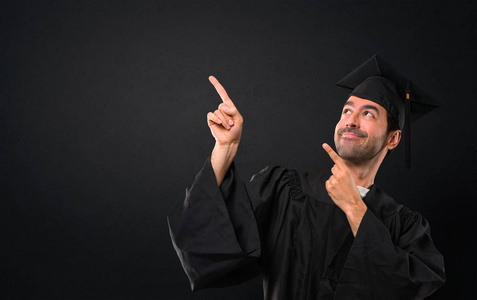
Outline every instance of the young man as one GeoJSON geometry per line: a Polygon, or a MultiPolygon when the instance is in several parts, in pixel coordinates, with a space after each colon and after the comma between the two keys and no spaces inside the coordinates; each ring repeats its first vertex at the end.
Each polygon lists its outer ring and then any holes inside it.
{"type": "Polygon", "coordinates": [[[238,179],[233,162],[241,137],[243,118],[218,81],[213,76],[209,78],[223,100],[216,112],[207,114],[208,123],[216,144],[209,159],[197,176],[184,201],[176,205],[169,216],[170,231],[174,246],[194,290],[207,287],[218,287],[241,283],[259,274],[263,274],[264,298],[270,299],[421,299],[433,293],[445,280],[443,259],[431,240],[428,223],[421,215],[395,202],[374,184],[375,176],[385,156],[399,144],[406,117],[406,109],[422,114],[433,109],[416,103],[405,104],[394,73],[379,57],[374,56],[338,84],[354,89],[343,107],[340,121],[336,124],[334,139],[338,155],[325,143],[323,147],[335,164],[330,170],[302,172],[277,166],[270,166],[253,176],[249,183],[244,184],[238,179]],[[411,104],[417,104],[416,109],[409,109],[411,104]]]}

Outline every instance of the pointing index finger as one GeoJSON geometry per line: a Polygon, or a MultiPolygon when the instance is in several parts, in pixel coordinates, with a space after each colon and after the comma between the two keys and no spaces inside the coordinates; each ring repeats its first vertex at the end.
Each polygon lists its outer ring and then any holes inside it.
{"type": "Polygon", "coordinates": [[[209,80],[214,86],[219,95],[225,104],[226,104],[231,107],[234,107],[234,105],[224,88],[214,76],[209,76],[209,80]]]}
{"type": "Polygon", "coordinates": [[[341,159],[335,151],[326,143],[325,142],[322,146],[324,149],[328,154],[333,161],[337,164],[341,162],[341,159]]]}

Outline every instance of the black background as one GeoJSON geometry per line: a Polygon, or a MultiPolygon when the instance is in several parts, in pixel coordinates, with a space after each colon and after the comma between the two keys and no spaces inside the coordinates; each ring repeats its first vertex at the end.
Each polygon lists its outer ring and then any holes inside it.
{"type": "Polygon", "coordinates": [[[330,165],[330,160],[321,148],[323,142],[332,143],[333,130],[347,95],[333,84],[376,52],[411,77],[414,83],[440,103],[441,107],[412,125],[412,170],[404,170],[402,145],[383,164],[376,180],[377,184],[398,201],[423,214],[430,221],[434,241],[445,257],[448,282],[430,299],[476,299],[476,266],[476,110],[475,105],[476,65],[476,5],[470,2],[393,2],[309,1],[297,3],[271,2],[191,2],[111,1],[17,2],[0,3],[0,54],[1,193],[0,210],[2,245],[0,298],[64,299],[258,299],[262,298],[260,278],[237,287],[192,293],[170,241],[166,216],[175,201],[180,200],[215,144],[206,123],[206,113],[215,110],[221,100],[206,78],[212,74],[221,81],[245,119],[242,141],[236,163],[244,180],[271,162],[301,169],[330,165]]]}

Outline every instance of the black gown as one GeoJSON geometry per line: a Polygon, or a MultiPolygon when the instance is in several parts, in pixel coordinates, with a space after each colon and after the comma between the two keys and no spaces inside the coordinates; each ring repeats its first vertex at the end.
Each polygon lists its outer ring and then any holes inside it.
{"type": "Polygon", "coordinates": [[[253,176],[249,183],[241,183],[232,163],[219,189],[209,158],[197,175],[191,188],[186,190],[186,198],[175,205],[168,217],[169,228],[174,247],[190,282],[192,290],[210,287],[220,287],[238,284],[262,273],[265,299],[367,299],[421,299],[431,294],[443,284],[445,279],[443,258],[432,242],[428,223],[420,214],[398,204],[374,185],[363,199],[368,208],[354,238],[344,213],[333,202],[326,191],[324,183],[330,176],[330,170],[302,172],[277,166],[269,166],[253,176]]]}

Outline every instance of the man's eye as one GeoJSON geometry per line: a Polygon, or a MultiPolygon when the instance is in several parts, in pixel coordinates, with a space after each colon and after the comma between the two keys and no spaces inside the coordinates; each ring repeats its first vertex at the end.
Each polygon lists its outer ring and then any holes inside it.
{"type": "Polygon", "coordinates": [[[371,112],[367,111],[365,111],[364,114],[366,117],[374,117],[374,116],[371,112]]]}
{"type": "Polygon", "coordinates": [[[348,109],[344,109],[343,112],[343,114],[349,114],[350,112],[350,110],[348,109]]]}

